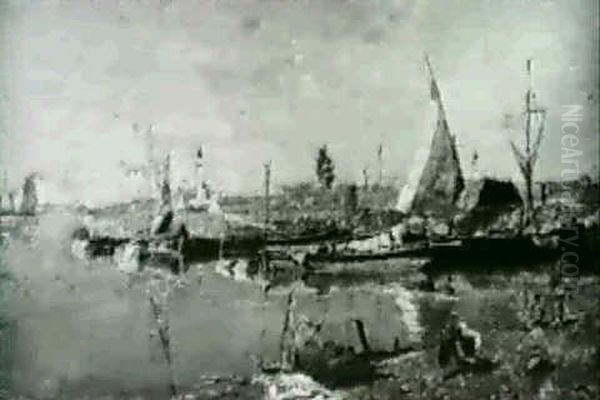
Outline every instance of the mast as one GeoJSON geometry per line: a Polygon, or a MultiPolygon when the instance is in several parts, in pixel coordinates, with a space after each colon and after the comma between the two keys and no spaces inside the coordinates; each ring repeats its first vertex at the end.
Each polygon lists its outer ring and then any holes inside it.
{"type": "Polygon", "coordinates": [[[533,175],[534,169],[544,132],[546,112],[545,108],[537,107],[535,93],[533,89],[533,60],[528,59],[526,63],[526,68],[528,81],[528,85],[525,97],[525,147],[522,151],[518,148],[514,141],[511,141],[511,147],[516,159],[524,179],[526,188],[526,197],[525,202],[527,222],[530,221],[534,207],[533,190],[533,175]],[[535,120],[538,120],[538,130],[536,134],[535,140],[532,144],[532,132],[535,120]]]}
{"type": "Polygon", "coordinates": [[[196,190],[196,197],[195,202],[197,206],[202,206],[207,202],[205,185],[204,172],[204,163],[203,159],[204,155],[204,150],[202,144],[197,148],[194,164],[194,175],[196,190]]]}
{"type": "Polygon", "coordinates": [[[168,153],[165,158],[163,162],[163,174],[161,188],[161,196],[160,200],[161,204],[161,208],[166,207],[172,210],[172,198],[170,180],[170,154],[168,153]]]}
{"type": "Polygon", "coordinates": [[[380,186],[383,184],[383,145],[381,142],[378,147],[377,153],[378,163],[378,174],[379,172],[378,178],[378,182],[380,186]]]}
{"type": "Polygon", "coordinates": [[[532,60],[528,59],[527,63],[528,87],[526,93],[526,100],[525,98],[526,105],[525,109],[526,117],[525,136],[526,134],[526,154],[529,155],[531,150],[530,145],[531,131],[531,126],[532,108],[531,110],[532,94],[533,90],[532,89],[533,84],[532,71],[532,60]]]}
{"type": "Polygon", "coordinates": [[[264,223],[265,227],[264,235],[266,241],[267,237],[268,227],[270,220],[270,189],[271,167],[271,162],[269,161],[264,164],[264,175],[265,183],[264,181],[265,189],[265,219],[264,223]]]}
{"type": "Polygon", "coordinates": [[[156,192],[161,190],[161,179],[157,171],[158,167],[154,157],[155,152],[153,127],[150,123],[145,132],[145,136],[146,152],[148,167],[148,181],[150,189],[151,197],[156,196],[156,192]]]}
{"type": "MultiPolygon", "coordinates": [[[[2,193],[8,193],[7,176],[7,175],[6,171],[3,171],[2,189],[2,193]]],[[[0,196],[0,212],[4,211],[5,209],[5,204],[6,198],[4,198],[1,194],[0,196]]]]}

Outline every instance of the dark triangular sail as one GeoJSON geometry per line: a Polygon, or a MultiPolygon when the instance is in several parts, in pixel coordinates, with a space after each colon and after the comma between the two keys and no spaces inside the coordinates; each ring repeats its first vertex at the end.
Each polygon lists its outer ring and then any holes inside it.
{"type": "Polygon", "coordinates": [[[427,157],[421,173],[413,183],[409,182],[400,195],[398,208],[404,211],[408,211],[427,214],[443,213],[452,210],[464,186],[464,180],[461,169],[454,136],[450,132],[443,105],[440,91],[428,60],[426,60],[430,76],[430,89],[431,99],[437,104],[437,122],[427,157]]]}

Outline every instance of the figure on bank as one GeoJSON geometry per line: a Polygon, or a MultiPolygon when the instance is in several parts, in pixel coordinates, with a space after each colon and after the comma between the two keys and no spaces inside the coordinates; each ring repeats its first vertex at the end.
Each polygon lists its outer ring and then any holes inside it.
{"type": "Polygon", "coordinates": [[[460,367],[466,365],[473,365],[477,360],[481,344],[481,336],[477,331],[470,329],[457,312],[452,312],[450,316],[450,320],[442,332],[440,340],[438,359],[439,364],[443,367],[452,366],[460,367]]]}
{"type": "Polygon", "coordinates": [[[453,275],[448,275],[446,280],[442,287],[442,291],[448,295],[453,297],[456,293],[456,289],[453,275]]]}

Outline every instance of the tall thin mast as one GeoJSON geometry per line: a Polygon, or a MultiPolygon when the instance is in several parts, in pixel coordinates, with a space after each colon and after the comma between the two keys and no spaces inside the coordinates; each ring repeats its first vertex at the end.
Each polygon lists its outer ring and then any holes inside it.
{"type": "Polygon", "coordinates": [[[163,174],[161,186],[161,206],[164,207],[172,208],[172,198],[170,177],[170,161],[171,163],[170,153],[167,153],[163,162],[163,166],[162,170],[163,174]]]}
{"type": "Polygon", "coordinates": [[[204,173],[204,154],[205,150],[203,145],[200,145],[196,152],[194,164],[194,176],[196,191],[196,197],[195,202],[199,207],[207,202],[206,187],[204,173]]]}
{"type": "Polygon", "coordinates": [[[383,184],[383,145],[381,142],[378,147],[377,155],[378,161],[378,182],[380,186],[383,184]]]}
{"type": "MultiPolygon", "coordinates": [[[[6,170],[3,171],[2,184],[2,193],[8,193],[8,183],[7,174],[6,170]]],[[[3,198],[0,194],[0,211],[4,211],[5,205],[6,198],[3,198]]]]}
{"type": "Polygon", "coordinates": [[[268,226],[270,221],[270,187],[271,167],[271,163],[270,161],[264,164],[265,194],[265,218],[264,222],[265,228],[264,232],[265,240],[267,239],[268,226]]]}
{"type": "Polygon", "coordinates": [[[526,148],[525,150],[527,155],[531,155],[531,130],[532,114],[532,110],[533,82],[532,74],[533,64],[531,59],[528,59],[526,69],[527,69],[528,83],[528,88],[526,94],[526,106],[525,110],[526,116],[526,124],[525,128],[526,140],[526,148]]]}
{"type": "Polygon", "coordinates": [[[525,98],[525,148],[522,152],[512,140],[511,147],[516,158],[525,182],[526,188],[526,203],[525,201],[527,221],[531,219],[534,206],[533,191],[533,173],[544,131],[546,110],[535,105],[535,94],[533,90],[533,61],[528,58],[526,66],[528,81],[528,86],[525,98]],[[539,122],[537,134],[533,143],[531,138],[534,120],[535,116],[539,116],[539,122]]]}
{"type": "Polygon", "coordinates": [[[146,130],[145,135],[146,152],[148,167],[148,175],[151,197],[155,196],[157,191],[160,191],[161,185],[161,180],[159,175],[157,171],[157,164],[154,157],[155,152],[154,143],[154,136],[153,127],[151,123],[146,130]]]}

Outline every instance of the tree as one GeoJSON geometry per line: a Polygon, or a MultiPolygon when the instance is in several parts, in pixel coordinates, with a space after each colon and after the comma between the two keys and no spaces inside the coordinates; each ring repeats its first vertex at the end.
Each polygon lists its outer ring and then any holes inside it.
{"type": "Polygon", "coordinates": [[[326,145],[319,148],[316,161],[316,172],[318,180],[322,187],[329,189],[332,187],[333,182],[335,178],[333,161],[329,155],[328,150],[326,145]]]}
{"type": "Polygon", "coordinates": [[[344,202],[345,210],[348,217],[351,218],[356,212],[358,208],[358,189],[356,184],[350,184],[346,190],[344,202]]]}
{"type": "Polygon", "coordinates": [[[21,213],[28,215],[32,215],[35,214],[38,203],[37,191],[35,181],[36,175],[37,174],[33,173],[28,175],[25,179],[22,191],[21,213]]]}

